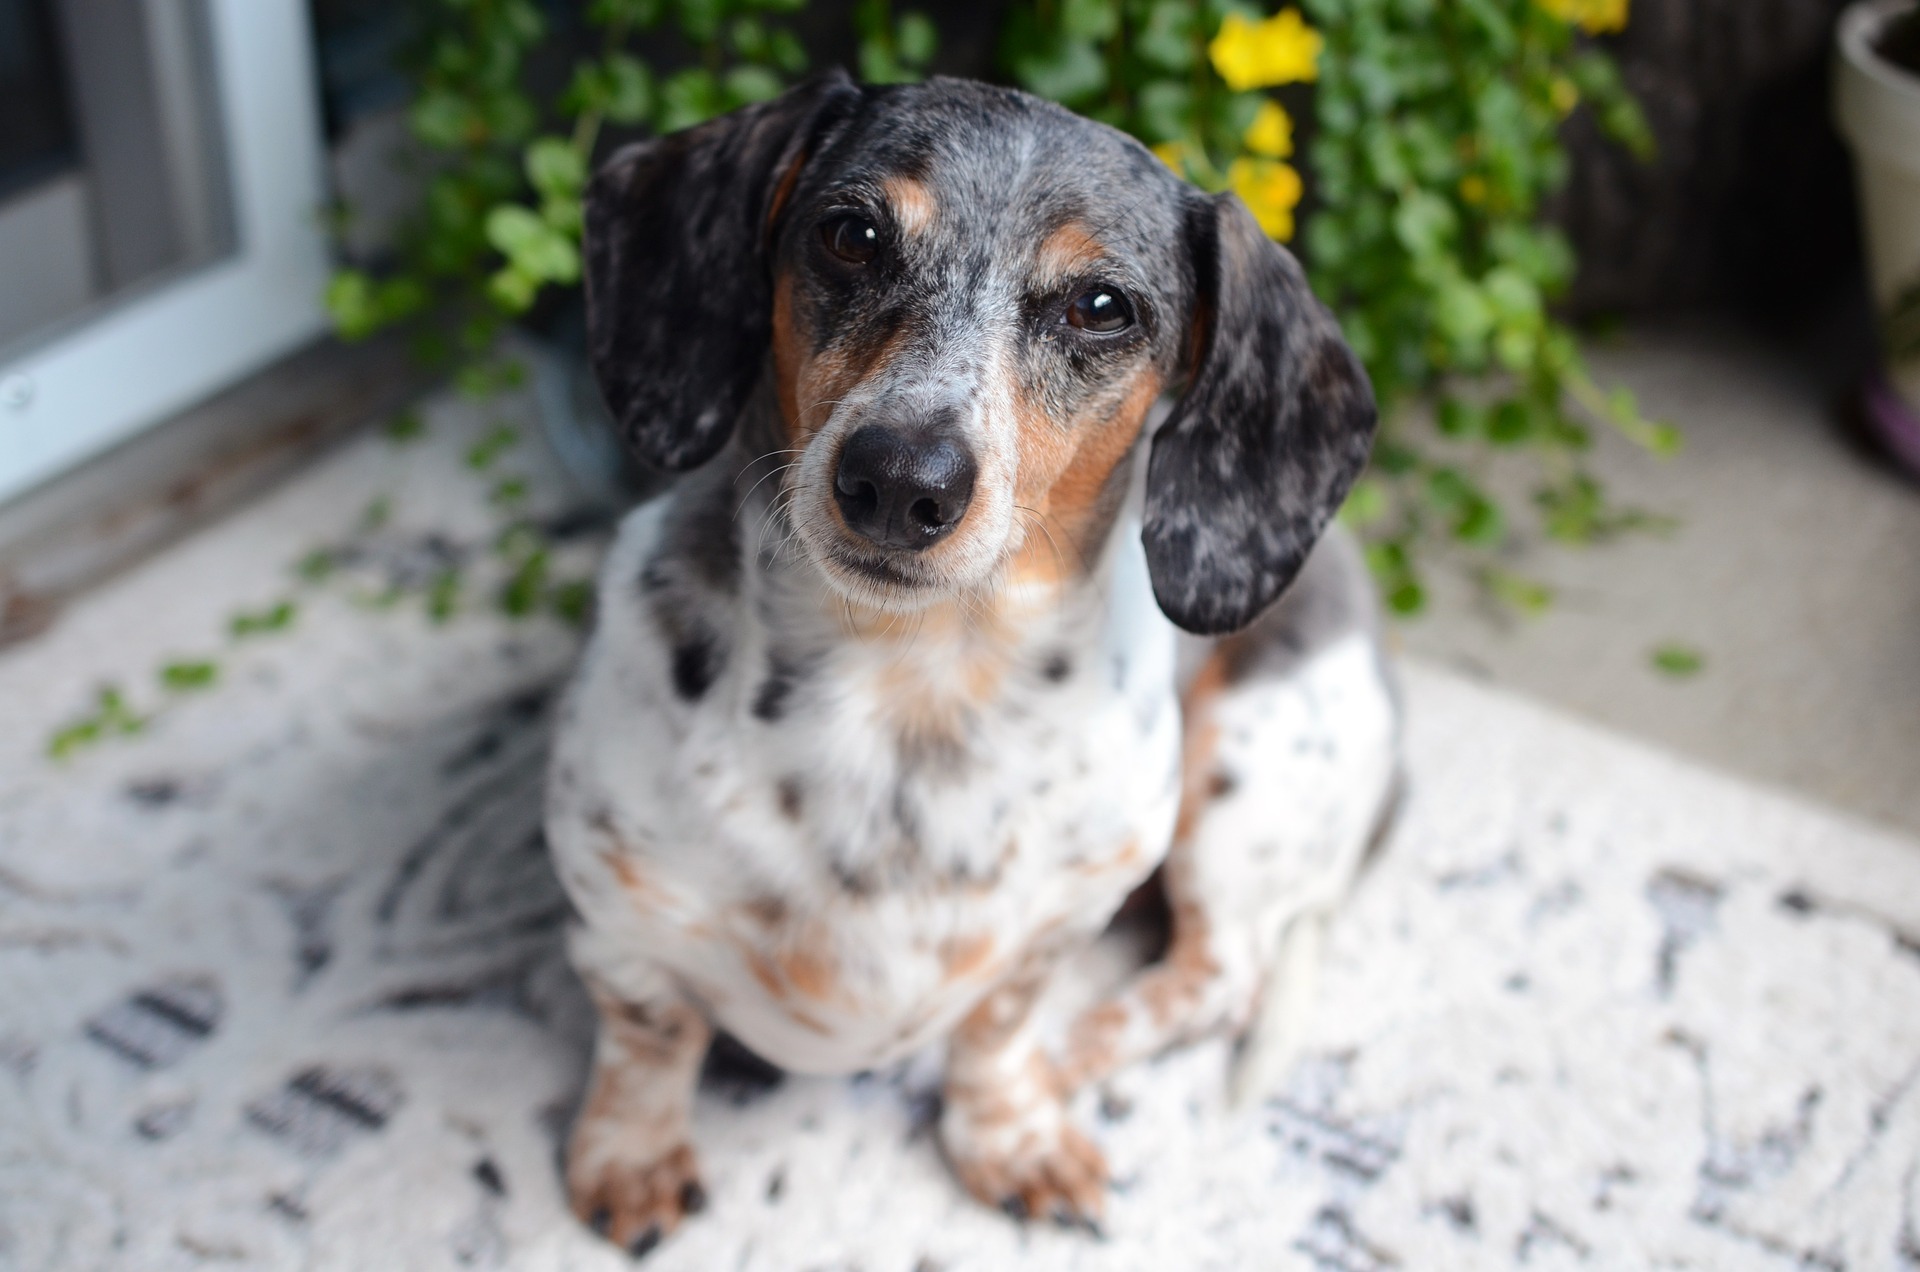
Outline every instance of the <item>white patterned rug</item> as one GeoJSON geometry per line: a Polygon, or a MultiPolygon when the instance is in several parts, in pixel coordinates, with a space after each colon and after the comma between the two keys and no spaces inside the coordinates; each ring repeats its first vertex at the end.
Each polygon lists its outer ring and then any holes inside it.
{"type": "MultiPolygon", "coordinates": [[[[470,596],[496,521],[463,454],[485,429],[462,407],[440,404],[429,440],[404,450],[369,437],[273,497],[88,598],[46,638],[0,657],[0,1259],[9,1268],[619,1268],[628,1263],[566,1216],[555,1173],[557,1142],[584,1075],[589,1011],[557,948],[561,902],[536,834],[544,706],[574,647],[565,625],[468,613],[436,628],[410,600],[383,612],[347,603],[467,560],[470,596]],[[201,649],[220,649],[219,685],[188,695],[134,738],[109,740],[53,764],[43,744],[105,678],[126,680],[136,712],[160,698],[152,667],[201,649]],[[231,642],[226,617],[288,590],[287,562],[345,533],[344,580],[306,598],[288,633],[231,642]],[[379,492],[391,497],[386,523],[351,529],[379,492]]],[[[1386,850],[1332,936],[1312,1044],[1282,1097],[1239,1117],[1221,1107],[1222,1050],[1204,1047],[1126,1075],[1082,1108],[1118,1174],[1107,1240],[1018,1226],[961,1198],[930,1137],[932,1067],[843,1081],[784,1079],[736,1061],[710,1072],[697,1117],[713,1204],[647,1265],[665,1270],[1257,1269],[1726,1268],[1920,1269],[1920,847],[1749,789],[1478,686],[1410,667],[1410,798],[1386,850]]],[[[524,447],[497,465],[558,488],[524,447]]]]}

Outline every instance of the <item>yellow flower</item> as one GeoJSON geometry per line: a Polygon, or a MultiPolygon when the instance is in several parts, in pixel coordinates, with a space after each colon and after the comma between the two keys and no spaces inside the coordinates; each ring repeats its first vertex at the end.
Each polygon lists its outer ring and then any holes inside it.
{"type": "Polygon", "coordinates": [[[1247,149],[1257,154],[1275,158],[1283,158],[1291,155],[1293,148],[1292,136],[1293,124],[1286,110],[1276,102],[1270,100],[1263,103],[1251,124],[1242,136],[1247,149]]]}
{"type": "Polygon", "coordinates": [[[1264,232],[1271,238],[1282,241],[1291,239],[1295,230],[1293,212],[1303,194],[1301,177],[1291,165],[1271,159],[1242,157],[1233,161],[1228,172],[1229,185],[1247,206],[1264,232]]]}
{"type": "Polygon", "coordinates": [[[1227,16],[1209,48],[1210,60],[1227,85],[1237,92],[1295,82],[1311,82],[1317,78],[1317,61],[1323,45],[1323,36],[1306,24],[1298,8],[1288,8],[1273,17],[1256,23],[1234,13],[1227,16]]]}
{"type": "Polygon", "coordinates": [[[1601,34],[1623,30],[1627,24],[1630,0],[1535,0],[1539,7],[1556,18],[1578,26],[1590,34],[1601,34]]]}
{"type": "Polygon", "coordinates": [[[1550,84],[1550,98],[1556,110],[1562,118],[1570,115],[1580,100],[1580,94],[1576,85],[1565,76],[1556,76],[1550,84]]]}
{"type": "Polygon", "coordinates": [[[1460,180],[1458,188],[1461,198],[1468,204],[1477,206],[1485,202],[1488,191],[1487,181],[1478,174],[1468,174],[1460,180]]]}

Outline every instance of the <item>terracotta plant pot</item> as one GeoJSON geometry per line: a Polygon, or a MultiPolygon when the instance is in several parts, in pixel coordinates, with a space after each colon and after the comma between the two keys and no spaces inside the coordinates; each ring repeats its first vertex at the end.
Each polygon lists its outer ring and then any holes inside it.
{"type": "Polygon", "coordinates": [[[1920,0],[1864,0],[1845,9],[1838,28],[1834,110],[1841,130],[1853,150],[1864,218],[1871,289],[1879,314],[1885,371],[1867,389],[1865,405],[1873,427],[1910,469],[1920,473],[1920,69],[1920,26],[1920,0]]]}

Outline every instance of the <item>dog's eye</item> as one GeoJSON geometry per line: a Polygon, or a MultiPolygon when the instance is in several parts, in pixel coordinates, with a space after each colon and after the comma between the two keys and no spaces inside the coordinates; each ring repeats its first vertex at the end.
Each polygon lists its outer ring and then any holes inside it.
{"type": "Polygon", "coordinates": [[[1134,322],[1132,310],[1125,297],[1119,291],[1105,287],[1096,287],[1077,297],[1068,307],[1064,315],[1064,321],[1074,328],[1097,334],[1112,334],[1125,329],[1134,322]]]}
{"type": "Polygon", "coordinates": [[[832,254],[852,264],[867,264],[874,260],[878,253],[880,240],[879,230],[872,222],[858,215],[842,215],[825,222],[821,228],[822,241],[832,254]]]}

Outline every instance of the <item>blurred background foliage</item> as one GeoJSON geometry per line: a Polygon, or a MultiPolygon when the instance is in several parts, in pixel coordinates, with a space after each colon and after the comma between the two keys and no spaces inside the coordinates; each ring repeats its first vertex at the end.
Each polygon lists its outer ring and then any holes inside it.
{"type": "MultiPolygon", "coordinates": [[[[1611,429],[1661,455],[1680,443],[1673,426],[1644,419],[1629,393],[1596,385],[1554,304],[1573,282],[1575,254],[1546,209],[1569,176],[1563,129],[1582,113],[1625,151],[1645,158],[1653,144],[1641,112],[1597,38],[1625,27],[1629,0],[1306,0],[1272,14],[1238,0],[1013,0],[1000,20],[997,63],[1004,79],[1134,134],[1197,186],[1237,192],[1271,236],[1294,247],[1373,377],[1385,421],[1373,465],[1344,512],[1361,531],[1391,609],[1411,615],[1425,606],[1425,573],[1439,558],[1464,566],[1503,604],[1525,613],[1551,603],[1548,589],[1503,567],[1501,549],[1528,537],[1583,544],[1657,521],[1613,506],[1583,461],[1596,429],[1611,429]],[[1527,457],[1534,475],[1531,507],[1505,506],[1485,488],[1484,470],[1504,454],[1527,457]]],[[[385,259],[338,272],[327,299],[341,335],[353,338],[405,323],[422,356],[445,365],[463,390],[479,396],[516,383],[522,370],[499,351],[508,324],[577,303],[581,187],[610,138],[670,131],[770,96],[811,68],[810,48],[826,45],[868,82],[911,82],[933,64],[941,33],[928,13],[860,0],[824,38],[807,0],[593,0],[569,6],[522,0],[416,0],[400,57],[411,93],[408,126],[422,156],[419,200],[385,259]]]]}

